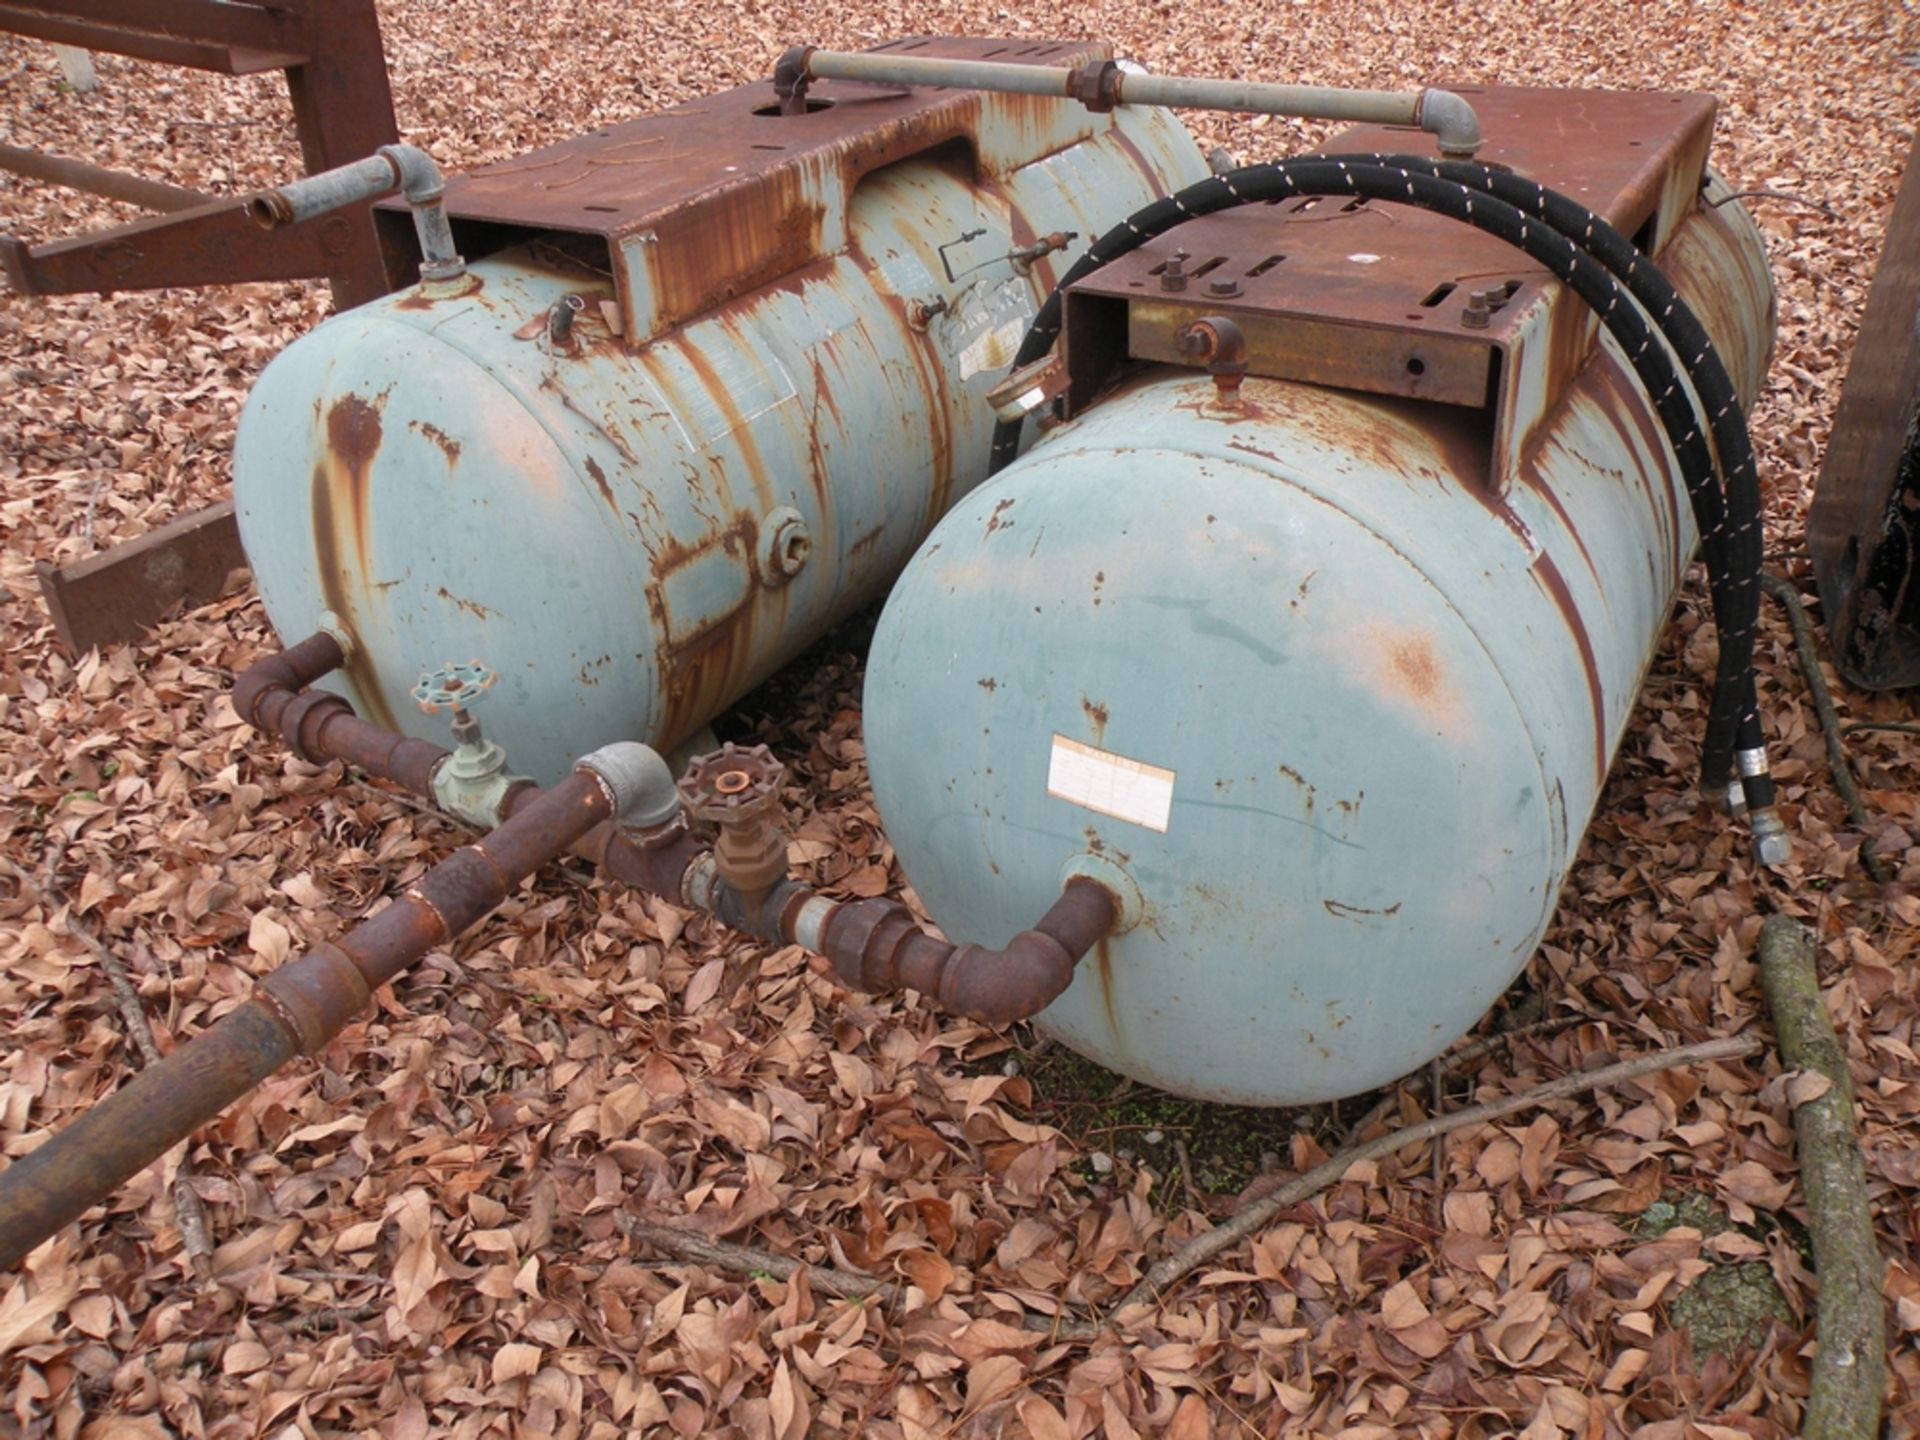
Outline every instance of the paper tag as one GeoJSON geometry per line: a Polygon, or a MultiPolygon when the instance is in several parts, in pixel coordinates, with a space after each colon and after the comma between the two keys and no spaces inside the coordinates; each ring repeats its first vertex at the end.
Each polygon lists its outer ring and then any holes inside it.
{"type": "Polygon", "coordinates": [[[1168,829],[1176,772],[1104,751],[1057,734],[1053,736],[1048,781],[1048,794],[1104,815],[1112,816],[1164,834],[1168,829]]]}

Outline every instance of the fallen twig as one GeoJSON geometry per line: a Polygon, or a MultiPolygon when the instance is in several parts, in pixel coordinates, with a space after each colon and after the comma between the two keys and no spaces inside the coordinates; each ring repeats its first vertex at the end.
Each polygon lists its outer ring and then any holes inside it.
{"type": "MultiPolygon", "coordinates": [[[[1475,1038],[1442,1058],[1445,1062],[1447,1078],[1457,1078],[1473,1063],[1499,1049],[1520,1040],[1554,1033],[1587,1021],[1590,1017],[1583,1015],[1565,1015],[1537,1020],[1475,1038]]],[[[1402,1081],[1396,1083],[1356,1122],[1344,1132],[1343,1139],[1352,1139],[1360,1136],[1390,1113],[1398,1103],[1402,1081]]],[[[1260,1197],[1243,1192],[1242,1204],[1260,1197]]]]}
{"type": "Polygon", "coordinates": [[[1825,1078],[1829,1085],[1792,1105],[1802,1185],[1806,1195],[1819,1292],[1816,1329],[1818,1345],[1801,1433],[1805,1440],[1869,1440],[1879,1434],[1886,1366],[1885,1303],[1881,1294],[1885,1262],[1876,1242],[1856,1130],[1849,1067],[1823,1003],[1815,966],[1816,941],[1805,926],[1778,914],[1767,919],[1758,943],[1758,966],[1785,1065],[1825,1078]]]}
{"type": "MultiPolygon", "coordinates": [[[[1137,1305],[1152,1303],[1211,1257],[1266,1227],[1282,1212],[1335,1183],[1357,1162],[1381,1158],[1405,1147],[1555,1100],[1599,1089],[1686,1064],[1739,1058],[1760,1052],[1763,1043],[1752,1037],[1736,1037],[1689,1045],[1553,1080],[1504,1098],[1431,1119],[1348,1148],[1243,1210],[1227,1223],[1198,1236],[1151,1267],[1145,1277],[1101,1320],[1087,1321],[1037,1315],[1024,1316],[1024,1329],[1045,1333],[1057,1341],[1089,1343],[1115,1327],[1119,1316],[1137,1305]]],[[[631,1237],[662,1253],[736,1275],[766,1274],[784,1281],[804,1270],[811,1287],[844,1298],[872,1298],[890,1304],[901,1297],[900,1287],[874,1278],[806,1264],[754,1248],[714,1240],[673,1226],[647,1222],[622,1211],[618,1222],[631,1237]]]]}
{"type": "Polygon", "coordinates": [[[767,1274],[784,1282],[804,1270],[811,1288],[842,1298],[879,1300],[890,1305],[900,1297],[899,1287],[891,1283],[835,1269],[817,1267],[760,1250],[710,1238],[678,1227],[643,1221],[626,1212],[619,1213],[619,1223],[629,1236],[662,1253],[738,1275],[767,1274]]]}
{"type": "MultiPolygon", "coordinates": [[[[66,929],[90,951],[111,983],[120,1015],[144,1066],[158,1065],[163,1058],[142,1002],[123,965],[75,910],[55,879],[65,847],[57,832],[49,832],[52,841],[38,885],[40,903],[51,914],[57,900],[67,904],[66,929]]],[[[195,1272],[203,1276],[214,1249],[205,1210],[192,1184],[193,1174],[190,1160],[184,1153],[175,1171],[172,1190],[183,1247],[195,1272]]]]}
{"type": "MultiPolygon", "coordinates": [[[[1135,1306],[1152,1304],[1209,1259],[1270,1225],[1282,1212],[1337,1182],[1358,1162],[1382,1158],[1408,1146],[1558,1099],[1599,1089],[1686,1064],[1738,1058],[1754,1054],[1763,1047],[1759,1039],[1736,1037],[1679,1047],[1590,1071],[1571,1074],[1496,1100],[1428,1120],[1349,1147],[1239,1213],[1220,1227],[1198,1236],[1153,1265],[1139,1283],[1108,1313],[1107,1325],[1135,1306]]],[[[1064,1332],[1062,1338],[1092,1338],[1064,1332]]]]}
{"type": "Polygon", "coordinates": [[[1862,839],[1859,852],[1862,865],[1874,883],[1885,885],[1890,877],[1875,852],[1869,830],[1870,820],[1841,739],[1841,730],[1833,700],[1822,673],[1810,625],[1797,588],[1781,576],[1763,570],[1760,580],[1764,589],[1785,611],[1793,634],[1799,662],[1825,741],[1833,780],[1862,839]]]}
{"type": "Polygon", "coordinates": [[[1920,735],[1920,724],[1893,722],[1853,721],[1844,726],[1843,733],[1848,734],[1867,732],[1911,734],[1920,735]]]}

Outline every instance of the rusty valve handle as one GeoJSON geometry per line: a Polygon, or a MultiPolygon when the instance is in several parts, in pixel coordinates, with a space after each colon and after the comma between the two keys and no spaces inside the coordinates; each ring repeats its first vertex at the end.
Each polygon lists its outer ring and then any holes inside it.
{"type": "Polygon", "coordinates": [[[713,853],[720,880],[754,906],[787,877],[788,866],[785,842],[779,828],[779,793],[786,776],[785,768],[764,744],[745,748],[729,742],[716,751],[693,760],[679,783],[683,804],[692,819],[715,827],[717,835],[713,853]]]}
{"type": "Polygon", "coordinates": [[[499,905],[521,880],[602,825],[615,811],[615,797],[598,774],[582,768],[547,791],[525,788],[515,796],[511,816],[499,828],[436,865],[397,899],[335,943],[320,945],[266,975],[250,999],[0,1174],[0,1270],[16,1265],[26,1254],[299,1054],[316,1055],[370,1000],[373,993],[434,947],[464,932],[499,905]]]}

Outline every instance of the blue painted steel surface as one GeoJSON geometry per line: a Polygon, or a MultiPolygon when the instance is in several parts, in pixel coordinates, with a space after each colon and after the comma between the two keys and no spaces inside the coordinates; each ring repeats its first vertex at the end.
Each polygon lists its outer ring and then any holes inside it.
{"type": "MultiPolygon", "coordinates": [[[[353,641],[341,688],[368,718],[437,739],[445,722],[415,713],[405,694],[424,668],[479,657],[501,675],[479,715],[516,770],[550,782],[580,753],[619,738],[671,747],[837,620],[879,595],[940,515],[983,476],[992,415],[985,401],[1064,257],[1047,257],[1022,278],[1008,254],[1049,231],[1093,232],[1206,169],[1193,140],[1166,114],[1088,115],[1072,103],[943,96],[920,107],[960,135],[928,153],[856,175],[803,155],[740,208],[668,244],[693,202],[673,202],[652,229],[630,224],[610,240],[611,276],[567,261],[552,237],[509,245],[470,267],[476,288],[448,299],[413,291],[339,315],[288,349],[263,375],[242,416],[234,465],[240,531],[270,616],[282,635],[310,634],[330,612],[353,641]],[[799,513],[812,541],[806,562],[791,578],[766,562],[761,531],[787,506],[799,513]],[[722,272],[732,246],[779,277],[740,291],[722,272]],[[570,295],[582,300],[569,337],[555,343],[539,322],[570,295]],[[680,324],[674,307],[709,291],[731,298],[680,324]]],[[[603,200],[634,158],[642,141],[615,139],[591,178],[603,200]]],[[[558,213],[562,159],[532,163],[546,209],[558,213]]],[[[874,109],[910,112],[910,102],[882,97],[874,109]]],[[[498,172],[523,188],[531,182],[510,164],[498,172]]]]}
{"type": "MultiPolygon", "coordinates": [[[[1608,340],[1541,417],[1511,417],[1532,440],[1489,487],[1492,437],[1464,408],[1249,378],[1244,409],[1221,408],[1204,373],[1153,366],[1048,436],[940,523],[895,587],[875,638],[867,677],[865,731],[876,802],[909,881],[947,933],[998,945],[1042,912],[1075,857],[1092,851],[1122,866],[1143,893],[1146,918],[1090,955],[1040,1027],[1107,1066],[1176,1093],[1240,1103],[1296,1104],[1355,1094],[1411,1071],[1468,1029],[1524,965],[1543,935],[1696,537],[1670,451],[1633,376],[1608,340]]],[[[1693,213],[1662,259],[1715,338],[1744,400],[1756,393],[1772,336],[1771,288],[1757,232],[1735,206],[1693,213]]]]}

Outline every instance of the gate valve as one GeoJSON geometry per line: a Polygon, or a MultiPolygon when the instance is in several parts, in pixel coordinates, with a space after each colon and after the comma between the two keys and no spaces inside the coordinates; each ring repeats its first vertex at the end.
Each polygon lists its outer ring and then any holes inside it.
{"type": "Polygon", "coordinates": [[[729,742],[716,751],[692,760],[679,784],[683,805],[692,819],[717,829],[714,858],[721,881],[754,905],[788,875],[786,847],[778,827],[779,793],[786,776],[785,768],[765,745],[742,747],[729,742]]]}
{"type": "Polygon", "coordinates": [[[471,709],[498,680],[497,673],[477,659],[466,662],[448,662],[439,669],[424,673],[410,694],[422,711],[430,715],[449,711],[455,748],[434,770],[431,781],[434,798],[444,811],[486,830],[500,824],[506,793],[525,778],[507,774],[505,752],[500,745],[485,739],[471,709]]]}

